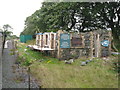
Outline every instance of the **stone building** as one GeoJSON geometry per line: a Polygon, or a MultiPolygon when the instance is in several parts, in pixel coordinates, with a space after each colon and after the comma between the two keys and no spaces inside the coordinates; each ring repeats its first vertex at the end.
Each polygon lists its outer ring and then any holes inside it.
{"type": "Polygon", "coordinates": [[[72,58],[89,57],[106,57],[110,55],[111,51],[111,32],[109,31],[102,30],[98,30],[90,32],[81,33],[77,34],[79,33],[71,33],[65,32],[61,30],[59,30],[59,31],[55,33],[51,32],[39,33],[36,35],[36,46],[37,46],[39,50],[48,51],[52,54],[51,55],[60,59],[68,59],[72,58]]]}

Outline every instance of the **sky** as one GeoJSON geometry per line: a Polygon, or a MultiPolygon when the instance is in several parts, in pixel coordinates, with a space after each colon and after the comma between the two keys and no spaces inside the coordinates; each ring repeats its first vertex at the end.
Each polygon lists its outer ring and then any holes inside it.
{"type": "Polygon", "coordinates": [[[8,24],[13,28],[13,34],[19,36],[20,34],[20,32],[22,32],[24,28],[24,24],[26,19],[26,17],[31,16],[36,10],[40,9],[40,8],[42,5],[43,0],[0,0],[0,27],[1,29],[3,25],[8,24]]]}

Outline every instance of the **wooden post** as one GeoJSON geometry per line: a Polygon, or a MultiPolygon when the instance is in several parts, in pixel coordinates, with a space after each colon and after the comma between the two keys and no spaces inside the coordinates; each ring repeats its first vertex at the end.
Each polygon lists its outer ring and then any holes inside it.
{"type": "Polygon", "coordinates": [[[94,35],[94,45],[95,53],[95,57],[100,57],[101,55],[101,49],[100,40],[101,42],[100,38],[100,35],[97,30],[96,32],[95,30],[94,35]]]}
{"type": "Polygon", "coordinates": [[[100,46],[101,48],[100,43],[100,36],[97,32],[96,37],[96,45],[95,43],[96,47],[96,57],[100,57],[101,50],[100,46]]]}
{"type": "Polygon", "coordinates": [[[97,57],[100,57],[101,55],[101,44],[99,43],[101,43],[100,39],[100,35],[98,33],[98,37],[97,41],[98,45],[97,43],[98,47],[97,49],[98,53],[97,57]]]}
{"type": "Polygon", "coordinates": [[[90,36],[91,34],[90,39],[91,42],[90,47],[90,57],[93,58],[93,32],[90,32],[90,36]]]}
{"type": "Polygon", "coordinates": [[[58,50],[57,54],[57,58],[60,59],[61,58],[61,54],[60,41],[60,34],[64,32],[61,30],[60,30],[56,33],[58,33],[58,37],[57,44],[58,42],[57,50],[58,50]]]}
{"type": "Polygon", "coordinates": [[[109,46],[109,57],[111,54],[111,45],[112,35],[110,31],[108,32],[109,38],[109,43],[110,41],[109,46]]]}

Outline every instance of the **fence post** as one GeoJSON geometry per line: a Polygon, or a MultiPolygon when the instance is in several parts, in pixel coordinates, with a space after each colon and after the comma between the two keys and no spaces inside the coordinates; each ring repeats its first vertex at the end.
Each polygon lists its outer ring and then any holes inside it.
{"type": "Polygon", "coordinates": [[[64,32],[61,30],[60,30],[57,32],[58,34],[57,38],[58,36],[57,44],[57,50],[58,50],[57,54],[57,58],[61,59],[59,58],[61,58],[61,54],[60,41],[60,34],[64,32]]]}
{"type": "Polygon", "coordinates": [[[90,46],[90,56],[92,59],[93,55],[93,32],[90,32],[91,37],[90,38],[91,43],[90,46]]]}

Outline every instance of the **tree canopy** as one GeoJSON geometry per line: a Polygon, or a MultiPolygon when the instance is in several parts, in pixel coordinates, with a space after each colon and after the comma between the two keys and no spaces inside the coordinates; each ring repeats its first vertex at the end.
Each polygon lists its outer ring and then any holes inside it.
{"type": "Polygon", "coordinates": [[[120,34],[120,3],[119,1],[117,2],[43,2],[42,7],[30,16],[26,18],[24,31],[20,34],[35,34],[36,30],[38,32],[55,31],[59,30],[60,29],[68,31],[76,31],[76,30],[80,32],[84,32],[99,29],[108,29],[108,28],[112,30],[113,36],[118,39],[118,37],[120,34]]]}
{"type": "Polygon", "coordinates": [[[3,52],[4,46],[6,41],[6,37],[11,35],[13,32],[10,30],[13,29],[9,24],[5,24],[5,26],[4,24],[2,29],[0,29],[0,33],[1,31],[3,35],[3,41],[2,50],[2,54],[3,52]]]}
{"type": "Polygon", "coordinates": [[[10,30],[14,29],[8,24],[3,25],[3,28],[0,29],[0,32],[4,35],[2,36],[6,37],[12,34],[13,32],[10,30]]]}

